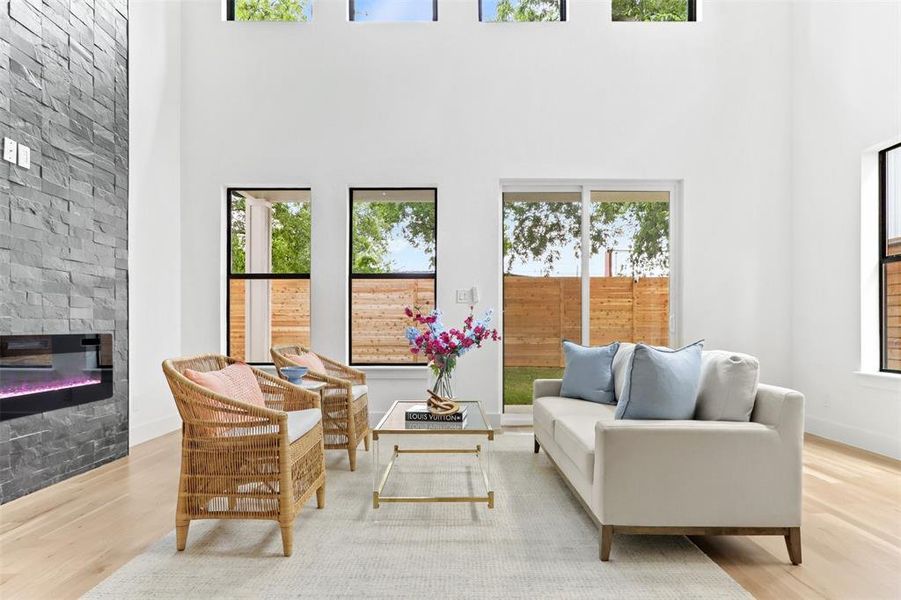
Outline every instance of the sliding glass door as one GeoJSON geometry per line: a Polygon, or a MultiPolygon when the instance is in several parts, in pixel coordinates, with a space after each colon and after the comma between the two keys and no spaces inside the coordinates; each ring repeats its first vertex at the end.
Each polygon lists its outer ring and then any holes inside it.
{"type": "Polygon", "coordinates": [[[503,192],[503,388],[505,412],[520,412],[531,403],[532,381],[538,378],[560,378],[563,370],[562,340],[597,346],[615,341],[669,345],[671,336],[670,303],[671,235],[673,187],[659,185],[610,187],[600,183],[552,191],[530,191],[526,185],[503,192]]]}

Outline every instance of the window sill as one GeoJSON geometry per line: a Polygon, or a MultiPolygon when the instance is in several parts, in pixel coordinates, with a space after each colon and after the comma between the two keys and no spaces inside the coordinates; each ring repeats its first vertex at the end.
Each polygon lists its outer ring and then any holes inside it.
{"type": "Polygon", "coordinates": [[[884,372],[860,371],[854,371],[854,374],[861,384],[867,387],[876,389],[901,392],[901,374],[888,373],[884,372]]]}
{"type": "Polygon", "coordinates": [[[359,365],[352,367],[366,373],[367,379],[378,380],[397,380],[401,379],[410,380],[426,380],[429,376],[429,368],[424,365],[395,365],[388,366],[384,365],[374,366],[359,365]]]}

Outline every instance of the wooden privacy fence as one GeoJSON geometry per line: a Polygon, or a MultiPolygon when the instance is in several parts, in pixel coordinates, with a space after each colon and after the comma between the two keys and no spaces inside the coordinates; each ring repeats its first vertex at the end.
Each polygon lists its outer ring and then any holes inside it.
{"type": "Polygon", "coordinates": [[[885,312],[885,350],[886,367],[895,370],[901,370],[901,262],[892,262],[885,265],[885,283],[886,289],[885,312]]]}
{"type": "MultiPolygon", "coordinates": [[[[564,367],[564,360],[561,345],[563,338],[579,342],[581,338],[581,282],[579,277],[538,277],[504,276],[504,366],[539,366],[564,367]]],[[[669,281],[668,277],[651,277],[634,280],[630,277],[595,277],[590,279],[590,340],[592,345],[601,345],[616,341],[641,341],[655,345],[668,345],[669,281]]]]}

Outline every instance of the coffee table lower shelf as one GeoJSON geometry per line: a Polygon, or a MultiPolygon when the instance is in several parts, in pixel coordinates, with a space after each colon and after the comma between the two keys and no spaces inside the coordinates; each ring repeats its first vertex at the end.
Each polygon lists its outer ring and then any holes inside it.
{"type": "Polygon", "coordinates": [[[494,509],[494,492],[491,488],[488,475],[481,462],[482,454],[482,447],[480,443],[474,448],[448,449],[423,449],[419,448],[411,449],[401,449],[398,445],[394,445],[392,456],[384,471],[380,475],[378,465],[378,447],[373,448],[374,474],[378,479],[372,497],[374,509],[380,508],[380,503],[399,503],[403,502],[418,503],[486,503],[489,509],[494,509]],[[478,459],[479,469],[487,492],[485,496],[383,496],[382,492],[387,482],[392,469],[397,459],[402,454],[474,454],[478,459]]]}

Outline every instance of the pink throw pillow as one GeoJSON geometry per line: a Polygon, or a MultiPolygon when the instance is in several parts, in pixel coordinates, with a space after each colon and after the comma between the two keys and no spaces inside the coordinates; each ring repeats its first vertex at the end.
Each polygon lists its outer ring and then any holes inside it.
{"type": "Polygon", "coordinates": [[[315,353],[307,352],[302,355],[292,354],[286,354],[285,358],[295,363],[300,366],[305,366],[311,371],[321,374],[326,374],[327,372],[323,362],[315,353]]]}
{"type": "Polygon", "coordinates": [[[185,376],[195,383],[213,392],[232,399],[238,400],[261,407],[266,408],[264,396],[255,375],[250,367],[243,363],[236,363],[217,371],[200,372],[189,369],[185,369],[185,376]]]}

